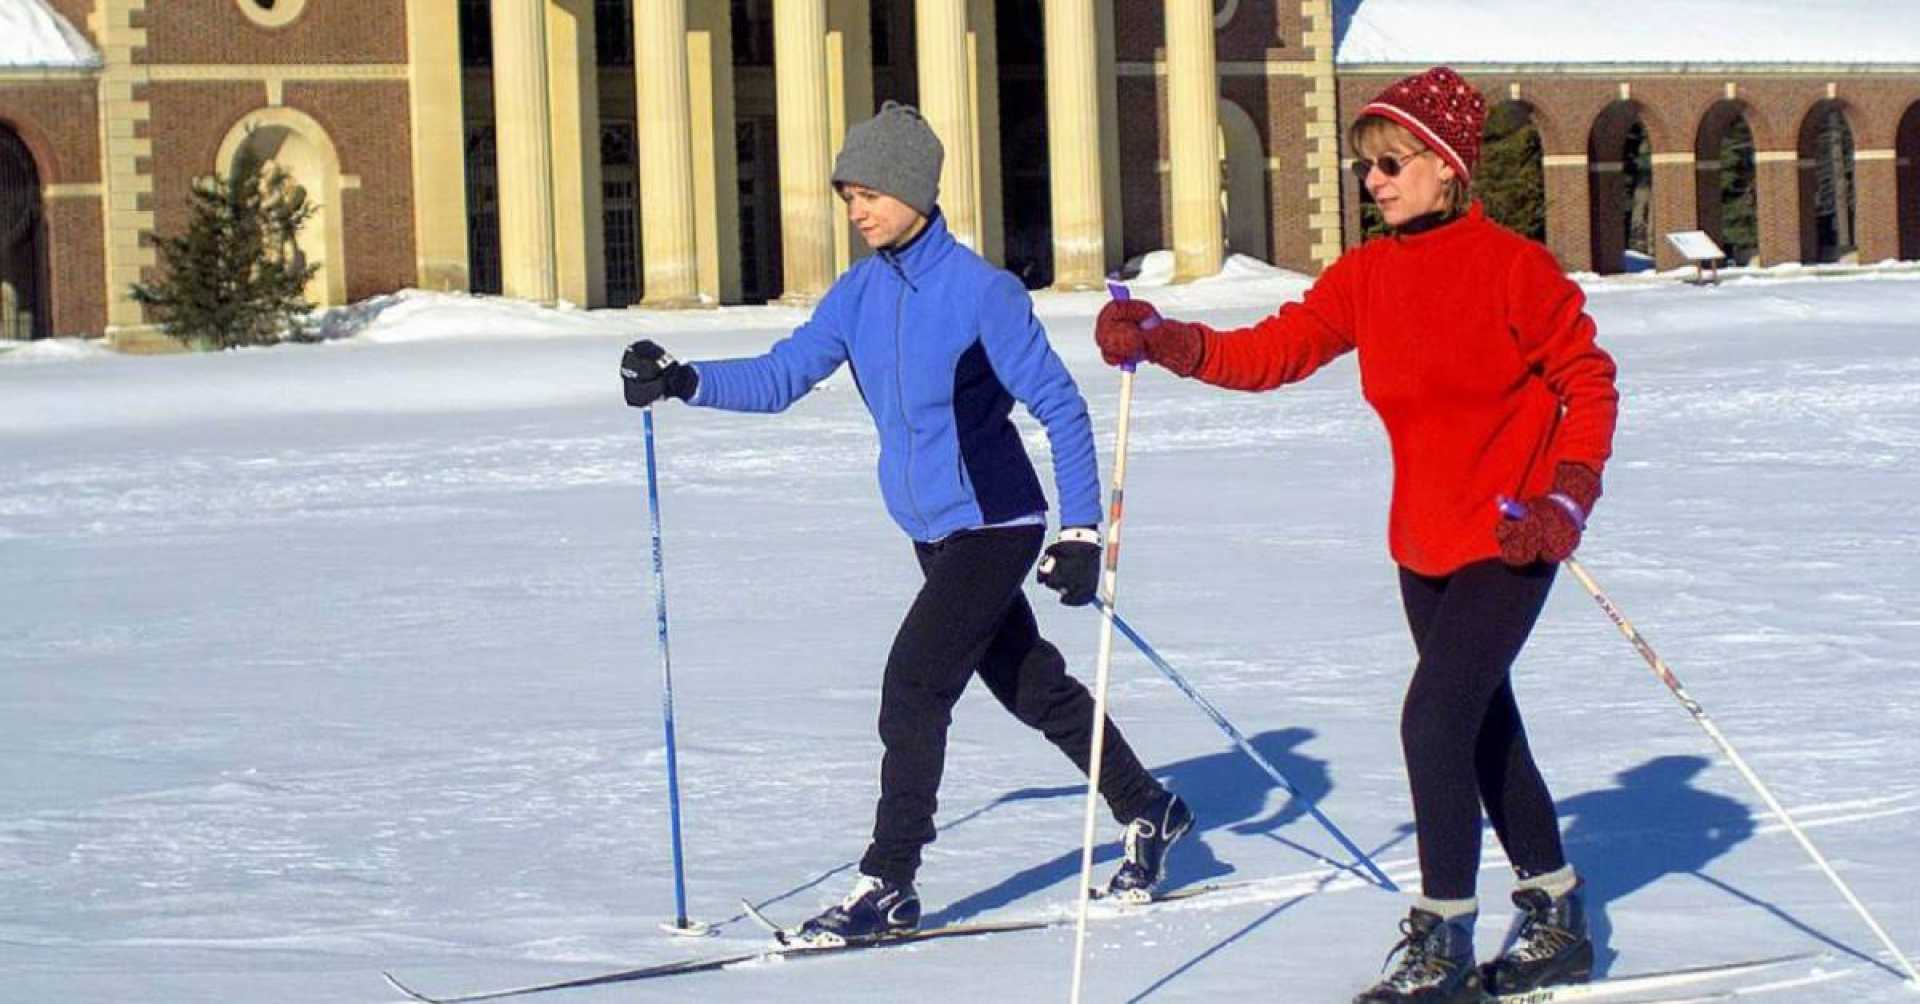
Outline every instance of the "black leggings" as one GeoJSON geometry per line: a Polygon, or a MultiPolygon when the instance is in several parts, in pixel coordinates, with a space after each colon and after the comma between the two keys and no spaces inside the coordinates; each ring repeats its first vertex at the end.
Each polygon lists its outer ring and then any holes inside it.
{"type": "Polygon", "coordinates": [[[1479,864],[1482,805],[1517,872],[1527,876],[1555,871],[1565,864],[1553,801],[1534,762],[1511,685],[1510,668],[1532,630],[1552,584],[1556,566],[1541,563],[1517,569],[1493,560],[1467,566],[1448,576],[1428,577],[1400,568],[1401,593],[1419,658],[1403,707],[1401,733],[1411,787],[1424,894],[1435,899],[1473,898],[1479,864]]]}
{"type": "MultiPolygon", "coordinates": [[[[1041,732],[1085,774],[1091,745],[1093,698],[1080,682],[1066,673],[1062,654],[1041,636],[1021,587],[1039,552],[1045,528],[1035,525],[961,532],[934,544],[915,543],[915,551],[926,579],[898,631],[885,670],[879,726],[884,751],[873,841],[860,863],[862,872],[897,882],[912,882],[921,861],[921,849],[935,838],[934,818],[952,709],[976,671],[1002,705],[1024,723],[1041,732]]],[[[1110,718],[1104,736],[1100,790],[1117,819],[1126,822],[1141,814],[1163,789],[1143,767],[1110,718]]]]}

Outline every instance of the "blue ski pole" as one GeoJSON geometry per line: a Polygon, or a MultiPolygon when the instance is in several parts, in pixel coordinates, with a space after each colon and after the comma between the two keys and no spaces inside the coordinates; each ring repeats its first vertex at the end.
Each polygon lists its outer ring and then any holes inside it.
{"type": "MultiPolygon", "coordinates": [[[[1117,613],[1107,611],[1115,627],[1144,654],[1155,667],[1209,716],[1237,746],[1280,786],[1301,803],[1305,808],[1373,878],[1384,889],[1398,892],[1398,887],[1385,873],[1268,760],[1260,754],[1218,709],[1202,695],[1117,613]]],[[[1104,610],[1104,603],[1096,597],[1095,606],[1104,610]]]]}
{"type": "Polygon", "coordinates": [[[652,564],[662,676],[662,705],[664,722],[676,912],[674,922],[659,925],[669,933],[695,936],[709,934],[709,925],[689,921],[686,907],[671,668],[666,604],[663,550],[656,457],[653,409],[647,406],[644,410],[644,433],[652,543],[652,564]]]}

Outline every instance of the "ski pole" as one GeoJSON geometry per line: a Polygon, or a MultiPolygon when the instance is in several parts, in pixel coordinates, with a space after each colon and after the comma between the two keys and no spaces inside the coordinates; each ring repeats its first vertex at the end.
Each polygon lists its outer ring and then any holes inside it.
{"type": "MultiPolygon", "coordinates": [[[[1075,938],[1075,952],[1070,1001],[1074,1004],[1080,1003],[1083,983],[1086,933],[1090,896],[1095,824],[1103,750],[1109,675],[1111,661],[1122,523],[1124,514],[1124,481],[1136,361],[1129,361],[1122,365],[1118,426],[1108,520],[1109,524],[1103,563],[1104,615],[1098,648],[1093,729],[1089,756],[1088,787],[1083,819],[1083,836],[1075,938]]],[[[1110,282],[1107,289],[1114,300],[1128,300],[1127,288],[1110,282]]],[[[1157,316],[1142,323],[1142,329],[1150,330],[1159,324],[1157,316]]]]}
{"type": "MultiPolygon", "coordinates": [[[[1369,855],[1352,842],[1350,838],[1319,810],[1316,804],[1287,779],[1218,709],[1172,666],[1137,632],[1118,613],[1112,613],[1111,618],[1116,628],[1132,642],[1161,673],[1207,714],[1222,731],[1258,766],[1282,788],[1301,803],[1309,814],[1326,829],[1347,852],[1353,856],[1357,865],[1364,868],[1383,889],[1397,893],[1400,889],[1375,863],[1369,855]]],[[[1107,608],[1096,599],[1096,603],[1103,611],[1107,608]]]]}
{"type": "MultiPolygon", "coordinates": [[[[1920,972],[1897,946],[1787,811],[1710,718],[1702,705],[1690,696],[1676,674],[1653,649],[1577,560],[1569,557],[1561,563],[1580,583],[1694,720],[1705,731],[1738,771],[1814,861],[1907,973],[1906,981],[1916,990],[1920,990],[1920,972]]],[[[1502,515],[1511,520],[1523,517],[1527,510],[1523,503],[1503,497],[1497,500],[1502,515]]]]}
{"type": "Polygon", "coordinates": [[[662,700],[668,780],[669,806],[676,914],[673,923],[662,923],[659,927],[672,934],[695,936],[708,934],[708,925],[688,920],[686,905],[672,683],[666,602],[663,551],[653,410],[651,406],[644,409],[644,434],[652,544],[652,565],[662,679],[662,700]]]}

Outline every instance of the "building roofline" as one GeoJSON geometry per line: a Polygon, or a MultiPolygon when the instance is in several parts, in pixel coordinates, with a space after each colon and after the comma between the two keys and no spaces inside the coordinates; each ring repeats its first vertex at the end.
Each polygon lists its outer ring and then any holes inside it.
{"type": "Polygon", "coordinates": [[[98,63],[85,64],[0,64],[0,84],[18,82],[48,80],[71,80],[84,79],[97,76],[105,67],[98,63]]]}

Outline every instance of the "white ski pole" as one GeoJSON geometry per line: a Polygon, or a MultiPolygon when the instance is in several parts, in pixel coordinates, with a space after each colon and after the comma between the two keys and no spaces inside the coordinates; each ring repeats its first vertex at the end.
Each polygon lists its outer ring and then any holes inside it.
{"type": "MultiPolygon", "coordinates": [[[[1124,484],[1135,362],[1122,365],[1120,401],[1113,476],[1102,575],[1102,625],[1098,649],[1093,716],[1093,731],[1089,757],[1087,794],[1083,819],[1083,840],[1076,921],[1075,952],[1070,1001],[1080,1004],[1083,983],[1087,918],[1091,892],[1092,859],[1104,740],[1108,684],[1113,642],[1121,532],[1124,509],[1124,484]]],[[[1111,282],[1108,289],[1115,300],[1128,299],[1128,290],[1111,282]]],[[[1157,317],[1142,324],[1143,330],[1158,326],[1157,317]]]]}
{"type": "Polygon", "coordinates": [[[1576,578],[1681,704],[1708,735],[1819,867],[1908,974],[1908,983],[1920,991],[1920,973],[1861,902],[1777,799],[1716,726],[1701,705],[1690,696],[1672,670],[1644,639],[1624,615],[1601,590],[1579,562],[1570,557],[1562,563],[1576,578]]]}
{"type": "MultiPolygon", "coordinates": [[[[1561,563],[1581,584],[1679,702],[1708,735],[1814,861],[1907,973],[1907,981],[1915,990],[1920,990],[1920,973],[1876,920],[1707,714],[1704,708],[1688,694],[1678,677],[1602,590],[1577,560],[1569,557],[1561,563]]],[[[1510,519],[1519,519],[1527,513],[1524,504],[1503,496],[1496,500],[1501,514],[1510,519]]]]}

